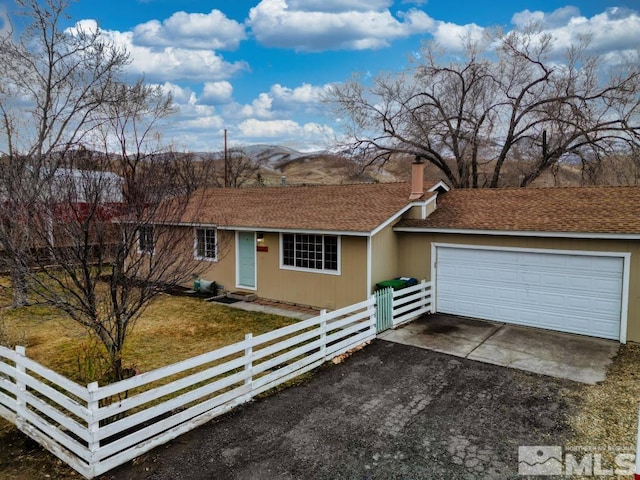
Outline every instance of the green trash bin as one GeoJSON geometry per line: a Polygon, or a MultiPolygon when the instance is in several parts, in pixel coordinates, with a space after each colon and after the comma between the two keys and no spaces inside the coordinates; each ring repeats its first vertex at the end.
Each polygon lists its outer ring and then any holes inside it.
{"type": "Polygon", "coordinates": [[[412,286],[418,283],[417,279],[410,277],[396,277],[396,278],[388,280],[383,281],[376,284],[376,290],[390,287],[394,290],[398,290],[412,286]]]}

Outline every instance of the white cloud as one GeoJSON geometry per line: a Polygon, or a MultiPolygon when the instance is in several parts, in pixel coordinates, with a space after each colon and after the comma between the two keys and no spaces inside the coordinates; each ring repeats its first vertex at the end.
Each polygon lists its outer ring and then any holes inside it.
{"type": "Polygon", "coordinates": [[[408,33],[413,34],[420,34],[432,31],[438,23],[423,11],[415,9],[407,11],[398,15],[405,20],[404,24],[408,33]]]}
{"type": "Polygon", "coordinates": [[[285,103],[294,103],[298,104],[313,103],[317,103],[321,101],[323,94],[327,92],[330,87],[329,85],[321,86],[314,86],[310,84],[304,83],[300,86],[292,89],[278,84],[273,85],[269,91],[273,98],[285,103]]]}
{"type": "Polygon", "coordinates": [[[597,52],[608,52],[627,49],[640,46],[640,15],[633,11],[614,8],[587,19],[583,17],[574,17],[566,26],[552,30],[552,34],[559,39],[559,46],[567,47],[571,44],[578,42],[581,37],[587,35],[591,36],[591,49],[597,52]]]}
{"type": "Polygon", "coordinates": [[[480,41],[484,35],[485,29],[475,24],[459,25],[453,23],[438,21],[431,33],[435,40],[440,44],[448,49],[455,51],[461,51],[464,47],[464,40],[468,39],[480,41]]]}
{"type": "Polygon", "coordinates": [[[394,2],[389,0],[289,0],[288,5],[289,9],[294,10],[311,12],[318,11],[334,13],[338,12],[357,11],[363,11],[378,10],[387,8],[394,2]]]}
{"type": "Polygon", "coordinates": [[[214,105],[219,104],[223,104],[231,102],[233,93],[233,86],[227,81],[220,81],[218,82],[205,82],[203,88],[202,96],[200,98],[200,102],[214,105]]]}
{"type": "Polygon", "coordinates": [[[271,106],[272,108],[273,98],[269,94],[265,93],[260,93],[258,97],[253,101],[251,105],[246,105],[242,108],[241,112],[243,116],[247,117],[251,117],[270,118],[272,115],[271,106]]]}
{"type": "Polygon", "coordinates": [[[84,19],[75,23],[73,27],[70,27],[65,30],[65,32],[74,36],[78,34],[78,32],[95,33],[99,29],[97,21],[93,19],[84,19]]]}
{"type": "Polygon", "coordinates": [[[292,120],[267,120],[247,119],[238,125],[239,133],[243,138],[255,140],[263,139],[268,140],[278,139],[280,144],[303,143],[303,142],[312,143],[319,145],[325,143],[327,138],[333,135],[333,131],[330,127],[316,123],[311,122],[302,125],[292,120]]]}
{"type": "Polygon", "coordinates": [[[204,130],[208,132],[222,128],[224,125],[224,121],[222,117],[218,116],[202,116],[194,119],[186,120],[180,122],[176,125],[178,129],[185,130],[204,130]]]}
{"type": "Polygon", "coordinates": [[[248,65],[243,61],[232,63],[226,62],[221,56],[210,50],[190,49],[173,47],[151,48],[135,44],[132,32],[122,32],[110,30],[103,30],[102,34],[116,45],[126,49],[131,55],[132,63],[128,68],[130,73],[137,75],[144,75],[150,81],[174,81],[182,79],[188,79],[194,81],[217,80],[229,78],[241,71],[248,70],[248,65]]]}
{"type": "MultiPolygon", "coordinates": [[[[288,6],[286,0],[263,0],[250,10],[248,22],[257,41],[268,47],[277,47],[290,48],[300,51],[314,51],[348,49],[354,50],[373,49],[388,46],[392,40],[405,37],[417,33],[427,33],[428,17],[424,12],[412,11],[401,14],[396,19],[386,7],[389,2],[378,0],[371,1],[368,9],[335,9],[339,5],[344,6],[351,4],[363,8],[364,2],[354,0],[341,2],[335,1],[329,2],[331,8],[320,8],[313,10],[308,6],[303,10],[296,10],[293,6],[302,4],[294,2],[288,6]]],[[[320,2],[313,1],[312,6],[320,2]]]]}
{"type": "Polygon", "coordinates": [[[193,105],[196,101],[196,97],[194,92],[190,88],[186,87],[182,87],[176,84],[169,82],[165,82],[164,84],[160,85],[164,93],[171,95],[173,100],[175,104],[188,104],[193,105]]]}
{"type": "Polygon", "coordinates": [[[574,7],[566,7],[550,13],[538,11],[532,12],[527,10],[513,14],[512,23],[518,28],[523,28],[532,22],[537,22],[546,33],[550,33],[555,39],[555,46],[558,51],[563,50],[570,46],[578,44],[582,39],[587,37],[591,39],[590,50],[597,53],[611,53],[617,51],[624,51],[640,45],[640,16],[638,12],[630,9],[617,7],[611,8],[590,18],[581,15],[578,9],[574,7]]]}
{"type": "Polygon", "coordinates": [[[11,27],[9,19],[7,12],[6,6],[0,3],[0,36],[4,36],[11,32],[11,27]]]}
{"type": "Polygon", "coordinates": [[[229,18],[219,10],[213,9],[209,14],[177,12],[164,21],[153,20],[137,25],[133,31],[133,39],[136,44],[144,46],[169,46],[200,49],[233,50],[237,48],[240,42],[246,38],[245,29],[243,25],[229,18]]]}

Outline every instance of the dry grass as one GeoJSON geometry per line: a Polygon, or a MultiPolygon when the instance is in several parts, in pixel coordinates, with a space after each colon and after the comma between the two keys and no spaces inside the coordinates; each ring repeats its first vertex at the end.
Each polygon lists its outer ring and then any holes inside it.
{"type": "Polygon", "coordinates": [[[635,453],[636,439],[638,424],[638,408],[640,404],[640,344],[629,343],[621,346],[619,353],[608,373],[605,381],[597,385],[585,386],[573,394],[578,405],[577,411],[570,419],[570,424],[574,431],[572,446],[591,447],[597,452],[612,452],[609,456],[618,453],[635,453]]]}
{"type": "MultiPolygon", "coordinates": [[[[257,312],[249,312],[193,298],[162,295],[143,313],[128,340],[123,353],[123,364],[135,366],[141,372],[150,370],[228,345],[243,339],[246,333],[260,334],[293,323],[294,319],[257,312]]],[[[31,306],[4,312],[5,331],[13,343],[26,343],[27,356],[72,379],[83,382],[91,379],[83,378],[77,364],[87,353],[96,347],[88,334],[82,327],[51,308],[40,306],[31,306]]]]}
{"type": "MultiPolygon", "coordinates": [[[[243,340],[246,333],[261,334],[294,323],[295,319],[257,312],[249,312],[207,302],[200,299],[162,295],[146,310],[136,325],[125,347],[123,358],[125,365],[133,365],[141,372],[157,368],[243,340]]],[[[29,357],[82,384],[101,375],[92,355],[99,347],[83,328],[51,308],[40,306],[30,306],[25,308],[0,311],[6,337],[10,342],[25,345],[29,357]]],[[[42,478],[77,479],[82,478],[51,455],[35,445],[10,424],[0,418],[0,478],[29,480],[42,478]]],[[[6,295],[6,290],[0,289],[0,296],[6,295]]]]}

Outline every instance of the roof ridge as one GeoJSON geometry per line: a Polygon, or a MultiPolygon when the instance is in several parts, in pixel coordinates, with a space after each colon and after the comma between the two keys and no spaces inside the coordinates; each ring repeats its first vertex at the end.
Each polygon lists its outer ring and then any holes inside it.
{"type": "Polygon", "coordinates": [[[298,189],[310,188],[308,189],[320,188],[366,186],[408,185],[410,183],[406,181],[396,181],[392,182],[356,182],[350,183],[328,184],[287,184],[286,186],[276,185],[254,186],[233,188],[235,187],[216,187],[218,186],[202,187],[197,190],[203,192],[208,192],[213,191],[218,192],[224,190],[236,192],[243,191],[285,190],[298,189]]]}
{"type": "Polygon", "coordinates": [[[556,191],[561,190],[595,190],[618,189],[640,189],[640,185],[587,185],[583,186],[579,185],[573,185],[569,186],[557,186],[545,187],[541,186],[527,187],[494,187],[472,188],[452,188],[452,191],[462,192],[463,191],[473,192],[484,191],[500,192],[511,191],[548,191],[552,190],[556,191]]]}

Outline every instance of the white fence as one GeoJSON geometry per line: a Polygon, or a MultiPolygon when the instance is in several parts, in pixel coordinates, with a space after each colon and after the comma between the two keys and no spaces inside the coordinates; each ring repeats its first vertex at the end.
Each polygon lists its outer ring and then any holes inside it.
{"type": "Polygon", "coordinates": [[[431,282],[427,282],[423,280],[415,286],[393,291],[393,326],[395,327],[408,322],[424,314],[431,312],[431,282]]]}
{"type": "MultiPolygon", "coordinates": [[[[331,359],[376,337],[374,297],[366,301],[303,321],[254,337],[250,334],[241,342],[112,384],[100,387],[95,383],[83,387],[27,358],[23,346],[13,350],[0,346],[0,414],[85,477],[92,478],[110,470],[250,400],[257,395],[313,369],[331,359]]],[[[408,315],[413,313],[408,304],[404,307],[408,315]]]]}
{"type": "Polygon", "coordinates": [[[431,283],[424,280],[413,286],[396,290],[389,288],[377,291],[375,295],[377,310],[377,323],[376,327],[378,333],[410,321],[424,314],[431,312],[431,283]]]}

